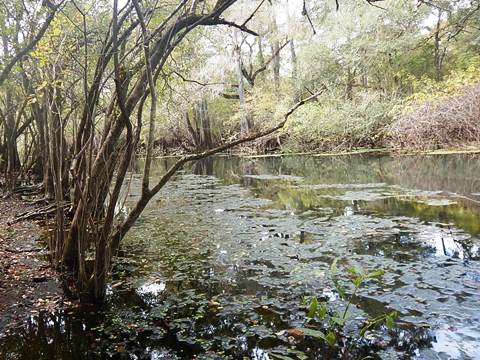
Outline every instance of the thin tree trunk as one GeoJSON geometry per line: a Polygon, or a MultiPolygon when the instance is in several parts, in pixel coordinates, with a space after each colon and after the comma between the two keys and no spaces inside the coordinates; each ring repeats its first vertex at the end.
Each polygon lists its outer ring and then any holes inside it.
{"type": "Polygon", "coordinates": [[[205,98],[200,101],[199,105],[200,115],[200,122],[201,126],[200,127],[202,143],[202,149],[208,149],[212,147],[212,139],[210,123],[210,118],[209,116],[207,100],[205,98]]]}
{"type": "Polygon", "coordinates": [[[278,39],[279,34],[278,33],[278,26],[276,20],[276,15],[275,10],[272,4],[271,21],[271,31],[273,39],[272,42],[271,47],[273,59],[273,74],[275,87],[278,91],[280,84],[280,43],[278,39]]]}
{"type": "Polygon", "coordinates": [[[241,115],[240,124],[241,134],[244,135],[248,134],[250,131],[250,125],[247,112],[245,97],[244,84],[244,80],[242,70],[242,63],[240,47],[238,44],[235,48],[235,53],[237,65],[237,75],[239,87],[238,85],[238,91],[240,106],[240,117],[241,115]]]}
{"type": "Polygon", "coordinates": [[[443,68],[442,64],[443,62],[441,44],[441,39],[440,35],[443,11],[441,9],[437,9],[438,13],[437,18],[434,37],[434,56],[435,76],[437,81],[441,81],[443,77],[443,68]]]}
{"type": "Polygon", "coordinates": [[[300,98],[300,87],[298,75],[298,66],[296,53],[295,46],[293,39],[290,42],[291,61],[292,65],[292,79],[294,91],[294,100],[295,102],[299,100],[300,98]]]}

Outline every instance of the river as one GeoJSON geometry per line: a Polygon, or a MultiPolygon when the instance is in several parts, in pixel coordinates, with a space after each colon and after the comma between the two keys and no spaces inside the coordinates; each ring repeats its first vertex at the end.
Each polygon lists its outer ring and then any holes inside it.
{"type": "MultiPolygon", "coordinates": [[[[179,173],[153,200],[125,240],[115,266],[106,306],[99,310],[86,307],[33,316],[16,330],[0,340],[0,351],[9,359],[95,359],[99,358],[148,359],[204,358],[209,359],[303,359],[328,357],[324,347],[309,339],[300,340],[289,337],[285,330],[306,325],[305,296],[315,296],[328,303],[332,309],[343,306],[331,282],[330,265],[336,258],[341,269],[348,265],[370,270],[386,270],[381,281],[368,281],[356,296],[345,330],[344,345],[351,357],[439,359],[480,359],[480,155],[393,156],[364,154],[343,156],[217,157],[196,163],[179,173]],[[395,329],[379,328],[366,339],[358,339],[358,327],[367,319],[393,310],[399,313],[395,329]]],[[[117,209],[118,217],[127,212],[139,197],[141,186],[141,165],[140,161],[123,188],[124,199],[117,209]]],[[[157,159],[151,176],[158,179],[174,159],[157,159]]]]}

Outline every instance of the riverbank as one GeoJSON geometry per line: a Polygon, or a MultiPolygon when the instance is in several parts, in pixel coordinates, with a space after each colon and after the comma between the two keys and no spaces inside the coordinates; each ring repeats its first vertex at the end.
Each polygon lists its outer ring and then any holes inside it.
{"type": "MultiPolygon", "coordinates": [[[[306,155],[316,157],[324,157],[335,156],[350,155],[371,154],[402,155],[406,156],[413,155],[437,155],[460,154],[475,154],[480,153],[480,145],[476,144],[462,147],[450,148],[446,148],[431,150],[408,149],[402,148],[365,148],[353,149],[348,151],[328,152],[310,152],[288,153],[281,153],[283,152],[269,154],[247,155],[247,157],[252,158],[283,156],[289,156],[306,155]]],[[[239,155],[244,155],[240,153],[239,155]]]]}
{"type": "Polygon", "coordinates": [[[41,240],[42,229],[35,221],[29,221],[13,222],[15,216],[19,213],[34,210],[33,206],[20,199],[5,199],[0,197],[0,337],[8,333],[10,328],[30,317],[42,311],[52,311],[62,303],[62,289],[56,272],[51,268],[46,255],[46,246],[41,240]]]}
{"type": "MultiPolygon", "coordinates": [[[[326,151],[286,152],[278,151],[267,153],[257,153],[246,151],[234,151],[216,155],[217,156],[230,156],[228,155],[250,158],[264,158],[273,157],[296,156],[302,156],[325,157],[352,155],[369,154],[373,155],[377,154],[393,155],[397,156],[426,155],[438,155],[461,154],[475,154],[480,153],[480,144],[474,143],[476,144],[466,144],[462,146],[436,149],[426,150],[403,148],[360,148],[342,151],[326,151]]],[[[187,154],[174,148],[171,152],[161,152],[157,154],[157,158],[175,158],[187,154]]],[[[145,154],[139,153],[136,155],[141,158],[145,154]]]]}

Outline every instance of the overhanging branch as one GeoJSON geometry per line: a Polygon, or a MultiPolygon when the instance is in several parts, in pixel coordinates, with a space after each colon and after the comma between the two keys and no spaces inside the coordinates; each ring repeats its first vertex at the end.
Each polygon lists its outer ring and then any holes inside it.
{"type": "Polygon", "coordinates": [[[250,142],[269,135],[284,127],[290,116],[300,107],[306,103],[317,98],[326,90],[323,88],[312,95],[298,102],[285,113],[282,120],[276,125],[271,128],[256,133],[202,152],[200,153],[183,156],[172,166],[169,169],[152,189],[142,194],[140,199],[135,206],[130,212],[124,222],[118,228],[112,238],[112,249],[116,250],[124,234],[128,232],[153,196],[155,196],[172,177],[179,170],[188,162],[197,161],[229,149],[244,143],[250,142]]]}

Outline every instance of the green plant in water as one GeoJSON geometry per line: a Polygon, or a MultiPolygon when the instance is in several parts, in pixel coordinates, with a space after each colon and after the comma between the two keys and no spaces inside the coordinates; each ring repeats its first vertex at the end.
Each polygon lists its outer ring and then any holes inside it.
{"type": "MultiPolygon", "coordinates": [[[[308,301],[309,305],[307,315],[311,319],[318,319],[322,321],[326,321],[328,325],[326,333],[316,330],[305,328],[301,328],[305,335],[320,339],[326,342],[329,346],[333,346],[337,343],[338,335],[342,333],[346,322],[349,318],[349,311],[358,292],[365,283],[369,280],[379,280],[385,271],[381,269],[369,272],[362,269],[351,266],[346,268],[348,275],[348,282],[353,285],[353,291],[349,294],[345,286],[345,280],[340,277],[337,265],[337,259],[335,259],[331,265],[330,270],[332,282],[341,300],[346,303],[343,310],[334,312],[330,310],[327,303],[318,301],[317,297],[310,297],[308,301]]],[[[367,320],[365,324],[359,331],[359,336],[363,338],[367,331],[378,327],[383,324],[389,329],[394,328],[396,319],[399,314],[395,311],[390,312],[367,320]]]]}

